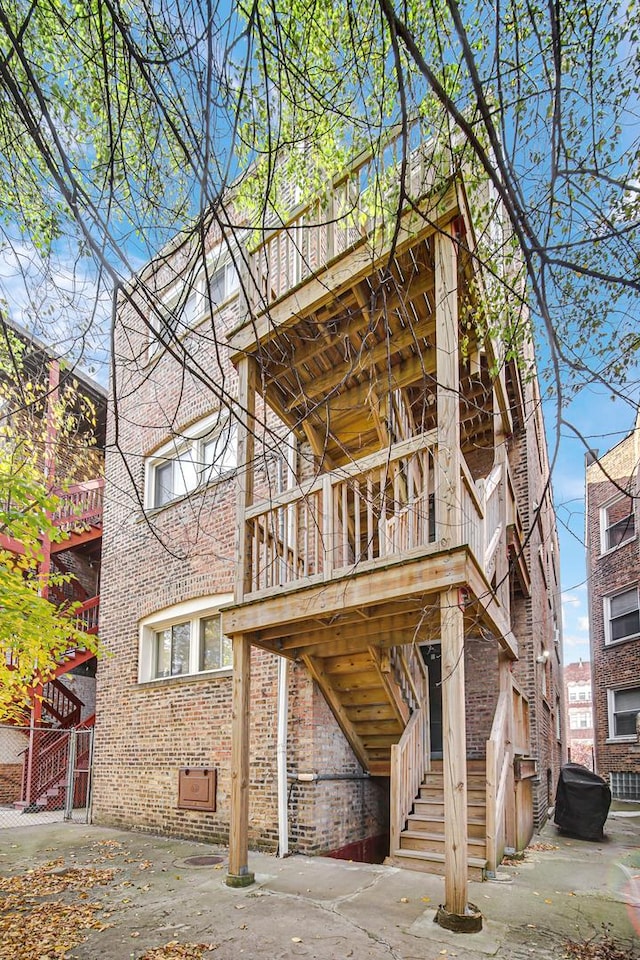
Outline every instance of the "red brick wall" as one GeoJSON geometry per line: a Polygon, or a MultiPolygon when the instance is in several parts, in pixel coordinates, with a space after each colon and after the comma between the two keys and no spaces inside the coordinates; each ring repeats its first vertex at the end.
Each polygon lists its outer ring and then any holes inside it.
{"type": "Polygon", "coordinates": [[[629,686],[640,686],[640,639],[636,638],[605,646],[605,633],[603,597],[637,583],[640,579],[640,560],[637,535],[639,515],[636,502],[636,537],[612,551],[602,551],[600,539],[600,509],[619,493],[619,488],[637,490],[639,435],[636,431],[587,468],[587,560],[590,612],[590,634],[593,680],[596,768],[601,775],[624,771],[640,773],[640,751],[636,750],[633,737],[626,741],[609,742],[608,701],[607,690],[629,686]]]}
{"type": "Polygon", "coordinates": [[[10,806],[16,801],[21,799],[21,791],[23,764],[4,763],[0,763],[0,806],[10,806]]]}
{"type": "MultiPolygon", "coordinates": [[[[115,342],[118,436],[111,407],[104,527],[100,635],[110,655],[101,662],[98,675],[93,816],[96,822],[213,841],[227,840],[230,808],[231,677],[226,675],[138,683],[139,621],[149,615],[187,600],[233,592],[234,573],[236,477],[231,477],[145,516],[141,508],[145,458],[170,438],[171,428],[180,430],[216,410],[221,389],[234,396],[237,378],[224,351],[224,333],[238,318],[238,300],[216,319],[219,354],[214,350],[208,321],[188,336],[188,344],[206,373],[208,387],[164,353],[145,366],[146,338],[140,318],[132,308],[123,305],[115,342]],[[217,813],[176,809],[180,767],[214,765],[218,772],[217,813]]],[[[290,790],[290,845],[292,850],[327,851],[387,830],[388,783],[339,779],[293,784],[290,790]]],[[[278,837],[276,763],[277,657],[254,648],[252,656],[251,735],[249,838],[252,846],[275,849],[278,837]]],[[[291,668],[288,766],[291,772],[313,772],[323,776],[360,775],[360,768],[321,694],[301,667],[291,668]]],[[[258,470],[257,485],[266,482],[266,470],[258,470]]]]}
{"type": "Polygon", "coordinates": [[[560,639],[561,633],[559,554],[551,487],[544,491],[549,475],[545,434],[536,382],[532,380],[525,385],[526,420],[508,441],[508,457],[519,508],[528,541],[525,550],[531,581],[530,596],[525,597],[512,580],[512,630],[518,643],[519,659],[513,666],[513,678],[529,701],[531,742],[529,751],[537,759],[538,775],[532,785],[535,828],[544,824],[549,806],[553,804],[560,766],[566,759],[566,744],[560,639]],[[537,662],[545,651],[549,654],[545,663],[537,662]],[[558,740],[558,720],[562,737],[558,740]]]}

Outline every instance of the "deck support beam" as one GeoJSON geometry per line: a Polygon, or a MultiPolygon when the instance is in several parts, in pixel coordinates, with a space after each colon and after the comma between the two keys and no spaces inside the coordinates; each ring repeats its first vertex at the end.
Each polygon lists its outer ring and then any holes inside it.
{"type": "MultiPolygon", "coordinates": [[[[440,609],[442,676],[443,772],[445,831],[445,903],[436,914],[436,921],[445,928],[462,932],[472,932],[482,928],[482,916],[467,900],[468,873],[467,766],[465,710],[464,617],[458,589],[450,588],[440,592],[440,609]]],[[[438,452],[436,462],[436,528],[443,547],[454,549],[461,543],[462,527],[460,464],[458,285],[457,249],[450,225],[435,237],[435,283],[438,452]]]]}
{"type": "Polygon", "coordinates": [[[251,650],[250,636],[240,634],[233,638],[233,685],[232,708],[231,777],[231,809],[229,847],[229,870],[225,881],[228,886],[235,887],[248,886],[254,882],[254,874],[248,870],[249,774],[251,650]]]}

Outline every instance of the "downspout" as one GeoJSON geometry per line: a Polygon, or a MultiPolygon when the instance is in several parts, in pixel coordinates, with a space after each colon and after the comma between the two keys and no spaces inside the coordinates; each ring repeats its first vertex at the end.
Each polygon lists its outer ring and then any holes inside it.
{"type": "Polygon", "coordinates": [[[284,657],[278,657],[278,697],[277,720],[277,770],[278,802],[278,857],[288,857],[288,789],[287,766],[287,729],[288,707],[288,660],[284,657]]]}

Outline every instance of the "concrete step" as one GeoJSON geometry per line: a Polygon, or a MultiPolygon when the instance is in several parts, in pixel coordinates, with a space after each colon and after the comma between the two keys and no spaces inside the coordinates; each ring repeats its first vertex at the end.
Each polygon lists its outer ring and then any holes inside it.
{"type": "MultiPolygon", "coordinates": [[[[439,852],[432,852],[416,851],[408,849],[399,849],[392,852],[390,856],[385,860],[385,864],[392,865],[420,872],[441,876],[445,876],[445,869],[444,854],[439,852]]],[[[477,857],[468,857],[468,880],[482,881],[485,877],[486,859],[477,857]]]]}
{"type": "MultiPolygon", "coordinates": [[[[429,852],[444,852],[445,843],[444,834],[409,829],[401,832],[400,839],[400,850],[415,850],[429,852]]],[[[486,854],[486,840],[469,836],[467,845],[468,855],[478,858],[484,858],[486,854]]]]}

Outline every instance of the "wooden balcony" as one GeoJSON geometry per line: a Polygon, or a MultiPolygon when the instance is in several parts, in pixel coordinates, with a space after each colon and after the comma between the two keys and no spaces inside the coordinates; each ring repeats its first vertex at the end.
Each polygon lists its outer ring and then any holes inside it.
{"type": "MultiPolygon", "coordinates": [[[[467,589],[465,604],[480,603],[494,629],[509,637],[509,575],[499,559],[507,557],[507,498],[512,493],[503,463],[496,464],[487,478],[475,481],[461,457],[460,496],[454,525],[444,523],[438,491],[438,442],[433,430],[314,478],[246,509],[243,522],[245,546],[242,603],[225,612],[225,630],[230,633],[258,630],[258,638],[267,645],[279,636],[281,652],[299,650],[295,623],[315,615],[344,617],[350,608],[366,604],[369,609],[399,596],[421,595],[452,585],[467,589]]],[[[310,639],[316,640],[319,624],[306,628],[310,639]]],[[[372,622],[369,635],[374,636],[377,629],[372,622]]],[[[421,616],[426,633],[428,617],[421,616]]]]}

